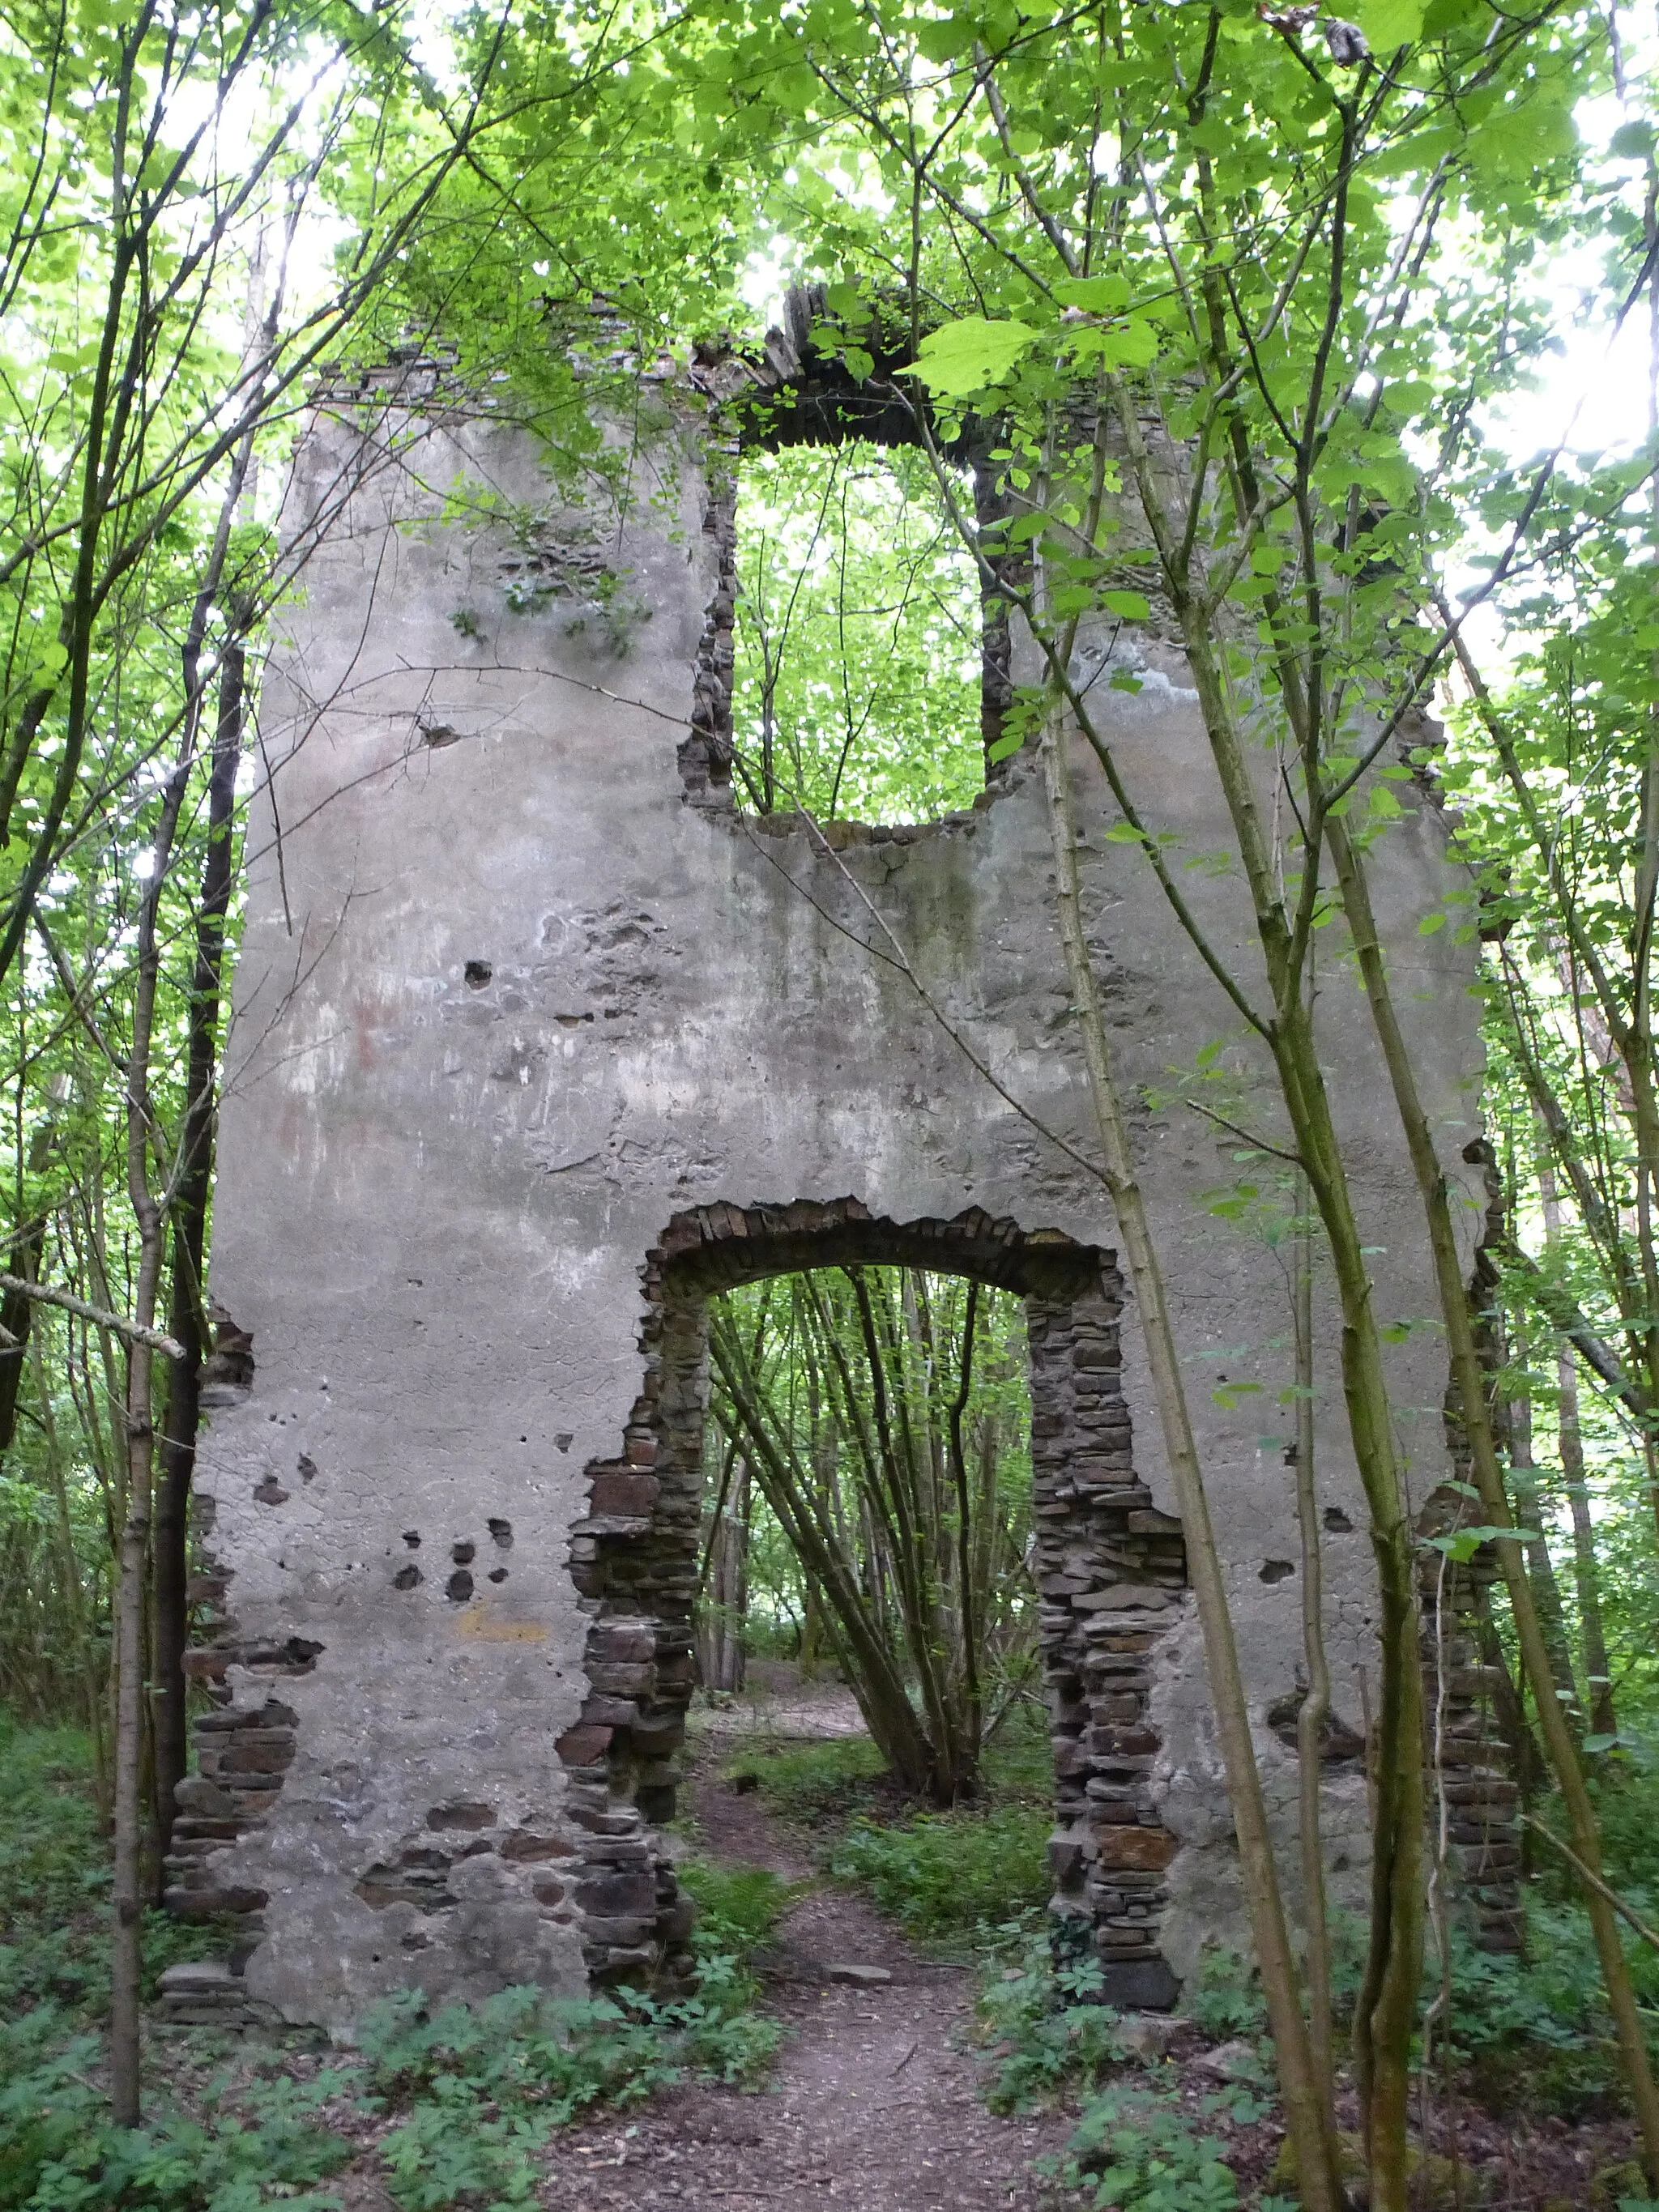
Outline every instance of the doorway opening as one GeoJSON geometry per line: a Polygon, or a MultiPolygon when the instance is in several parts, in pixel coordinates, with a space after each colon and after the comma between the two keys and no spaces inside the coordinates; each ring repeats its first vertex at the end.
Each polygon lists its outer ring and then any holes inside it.
{"type": "MultiPolygon", "coordinates": [[[[590,1876],[577,1890],[591,1971],[599,1977],[660,1969],[688,1925],[666,1851],[653,1857],[651,1830],[672,1816],[686,1714],[696,1688],[698,1584],[712,1516],[705,1489],[735,1363],[719,1351],[755,1306],[731,1295],[771,1281],[840,1272],[862,1337],[854,1279],[887,1285],[896,1360],[917,1357],[894,1270],[951,1279],[957,1330],[937,1340],[958,1358],[969,1283],[1023,1302],[1029,1413],[1030,1523],[1024,1562],[1034,1596],[1001,1595],[1011,1623],[1032,1602],[1052,1760],[1051,1907],[1063,1946],[1098,1958],[1109,2002],[1140,2008],[1171,2006],[1179,1989],[1158,1947],[1166,1872],[1177,1844],[1161,1818],[1152,1704],[1157,1648],[1181,1617],[1187,1577],[1180,1524],[1158,1510],[1136,1468],[1118,1344],[1124,1291],[1113,1253],[970,1210],[951,1219],[881,1220],[854,1199],[775,1206],[708,1206],[676,1217],[645,1265],[644,1382],[617,1459],[591,1465],[592,1509],[572,1531],[572,1574],[591,1621],[586,1665],[592,1695],[559,1746],[590,1876]],[[626,1893],[628,1914],[605,1908],[626,1893]]],[[[843,1556],[880,1562],[884,1544],[848,1534],[843,1556]]],[[[759,1458],[764,1413],[742,1426],[759,1458]]],[[[946,1419],[954,1402],[946,1372],[934,1389],[946,1419]]],[[[1018,1357],[1010,1329],[1003,1382],[1012,1387],[1018,1357]]],[[[864,1372],[867,1393],[884,1364],[877,1323],[878,1358],[864,1372]]]]}
{"type": "Polygon", "coordinates": [[[744,1688],[750,1655],[793,1669],[804,1687],[838,1677],[895,1784],[910,1796],[943,1807],[980,1798],[994,1781],[989,1762],[1000,1741],[1033,1735],[1047,1753],[1033,1564],[1028,1355],[1023,1303],[1010,1291],[927,1269],[876,1265],[828,1268],[762,1280],[709,1299],[710,1377],[696,1638],[703,1692],[719,1697],[744,1688]]]}

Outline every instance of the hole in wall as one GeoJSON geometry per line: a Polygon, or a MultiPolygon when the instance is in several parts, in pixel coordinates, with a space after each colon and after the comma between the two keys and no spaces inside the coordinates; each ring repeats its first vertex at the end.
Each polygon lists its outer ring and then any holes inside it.
{"type": "Polygon", "coordinates": [[[495,1820],[495,1809],[487,1804],[471,1801],[459,1801],[431,1808],[427,1815],[427,1826],[433,1830],[455,1829],[476,1832],[491,1826],[495,1820]]]}
{"type": "Polygon", "coordinates": [[[474,1585],[472,1575],[463,1568],[451,1574],[446,1585],[446,1594],[450,1601],[463,1602],[471,1599],[473,1594],[474,1585]]]}
{"type": "Polygon", "coordinates": [[[487,1578],[492,1584],[500,1584],[508,1578],[508,1571],[503,1567],[498,1567],[489,1571],[487,1578]]]}
{"type": "Polygon", "coordinates": [[[1269,1559],[1264,1562],[1260,1571],[1259,1579],[1266,1584],[1276,1584],[1294,1575],[1296,1569],[1292,1563],[1285,1560],[1269,1559]]]}
{"type": "Polygon", "coordinates": [[[1324,1510],[1323,1524],[1326,1530],[1333,1534],[1352,1534],[1354,1524],[1349,1516],[1340,1508],[1329,1507],[1324,1510]]]}
{"type": "Polygon", "coordinates": [[[464,979],[467,986],[474,989],[483,989],[492,981],[493,967],[489,962],[471,958],[465,963],[464,979]]]}
{"type": "Polygon", "coordinates": [[[848,830],[848,844],[939,822],[960,823],[1012,778],[1017,742],[1011,612],[1002,593],[982,584],[981,558],[1012,583],[1029,573],[1029,555],[1004,535],[1021,496],[1005,481],[1001,427],[992,416],[935,421],[925,442],[910,375],[911,322],[891,301],[866,301],[848,312],[818,285],[792,287],[763,353],[744,360],[741,397],[726,414],[738,457],[733,475],[712,482],[704,527],[718,571],[696,663],[691,733],[678,756],[690,801],[793,825],[801,807],[848,830]],[[856,378],[848,366],[849,343],[866,356],[856,378]]]}
{"type": "MultiPolygon", "coordinates": [[[[1041,1420],[1032,1413],[1030,1475],[1033,1512],[1043,1502],[1032,1570],[1042,1602],[1036,1626],[1050,1702],[1041,1756],[1053,1766],[1058,1826],[1049,1847],[1059,1911],[1079,1948],[1097,1951],[1107,1972],[1110,2002],[1165,2010],[1180,1988],[1158,1948],[1163,1872],[1177,1847],[1139,1771],[1152,1683],[1150,1650],[1180,1620],[1186,1560],[1178,1523],[1157,1512],[1134,1467],[1116,1332],[1122,1293],[1113,1258],[1055,1234],[1028,1235],[974,1209],[953,1220],[893,1224],[848,1200],[773,1207],[706,1206],[676,1217],[646,1263],[645,1381],[616,1459],[589,1462],[592,1500],[572,1531],[570,1574],[595,1614],[583,1659],[592,1694],[556,1746],[574,1792],[599,1810],[658,1824],[673,1814],[673,1760],[693,1683],[691,1595],[714,1520],[708,1395],[709,1308],[719,1293],[805,1270],[905,1267],[969,1279],[1024,1297],[1033,1399],[1042,1381],[1041,1420]],[[1108,1782],[1112,1813],[1102,1815],[1100,1790],[1108,1782]],[[1122,1761],[1133,1754],[1136,1771],[1126,1786],[1122,1761]],[[1103,1649],[1111,1680],[1096,1680],[1103,1649]]],[[[664,1906],[657,1937],[672,1954],[684,1936],[664,1906]]],[[[611,1960],[593,1952],[591,1967],[604,1980],[611,1960]]]]}
{"type": "Polygon", "coordinates": [[[514,1537],[511,1522],[504,1518],[492,1517],[488,1520],[487,1526],[491,1539],[499,1548],[508,1551],[513,1547],[514,1537]]]}
{"type": "MultiPolygon", "coordinates": [[[[981,716],[981,586],[973,548],[963,542],[924,451],[851,441],[744,456],[739,472],[736,517],[736,592],[731,708],[735,784],[744,810],[768,816],[802,808],[819,820],[917,824],[969,808],[986,782],[981,716]]],[[[973,483],[959,471],[956,510],[973,515],[973,483]]]]}
{"type": "Polygon", "coordinates": [[[406,1591],[416,1588],[423,1579],[419,1568],[411,1563],[402,1567],[392,1577],[393,1587],[400,1590],[406,1591]]]}
{"type": "Polygon", "coordinates": [[[464,1540],[455,1543],[452,1548],[452,1559],[456,1565],[470,1565],[476,1556],[476,1546],[471,1540],[464,1540]]]}
{"type": "Polygon", "coordinates": [[[419,1548],[422,1540],[419,1530],[410,1529],[403,1532],[402,1540],[406,1546],[412,1549],[419,1548]]]}

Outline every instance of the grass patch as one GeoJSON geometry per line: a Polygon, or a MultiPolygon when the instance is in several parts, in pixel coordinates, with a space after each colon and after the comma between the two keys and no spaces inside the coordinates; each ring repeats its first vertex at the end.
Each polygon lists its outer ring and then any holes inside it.
{"type": "Polygon", "coordinates": [[[1047,1808],[1012,1805],[982,1810],[966,1808],[944,1814],[921,1814],[886,1826],[865,1820],[857,1820],[830,1856],[830,1871],[838,1878],[858,1881],[868,1887],[878,1905],[920,1940],[951,1943],[981,1938],[1046,1901],[1051,1885],[1046,1850],[1053,1818],[1047,1808]]]}
{"type": "Polygon", "coordinates": [[[754,1789],[767,1813],[786,1820],[815,1825],[865,1809],[878,1802],[885,1769],[880,1753],[868,1736],[858,1735],[791,1745],[767,1744],[740,1754],[722,1771],[722,1779],[738,1790],[754,1789]]]}
{"type": "Polygon", "coordinates": [[[708,1942],[720,1942],[734,1949],[752,1948],[769,1941],[781,1914],[805,1885],[791,1884],[769,1869],[752,1867],[726,1867],[693,1857],[682,1863],[676,1869],[678,1883],[698,1905],[700,1936],[708,1942]]]}
{"type": "MultiPolygon", "coordinates": [[[[60,2010],[79,2026],[103,2018],[108,2008],[112,1870],[107,1841],[100,1832],[93,1794],[93,1764],[88,1738],[74,1729],[23,1729],[0,1715],[0,1769],[7,1776],[0,1810],[0,2016],[17,2017],[40,2008],[60,2010]]],[[[161,1972],[179,1960],[202,1957],[224,1947],[229,1934],[209,1923],[183,1924],[161,1911],[149,1911],[143,1920],[143,1997],[152,1999],[161,1972]]]]}

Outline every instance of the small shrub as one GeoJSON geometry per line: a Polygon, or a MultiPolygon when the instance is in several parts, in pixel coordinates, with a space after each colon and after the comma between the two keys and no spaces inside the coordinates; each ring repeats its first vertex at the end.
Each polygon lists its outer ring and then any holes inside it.
{"type": "Polygon", "coordinates": [[[837,1878],[858,1881],[868,1887],[879,1908],[897,1918],[910,1935],[925,1939],[951,1941],[981,1934],[1044,1902],[1051,1887],[1046,1850],[1053,1817],[1046,1809],[1013,1806],[982,1812],[963,1810],[941,1814],[921,1814],[888,1826],[864,1820],[856,1822],[830,1858],[830,1871],[837,1878]]]}
{"type": "Polygon", "coordinates": [[[768,1868],[723,1867],[695,1858],[683,1862],[676,1870],[679,1884],[699,1906],[699,1929],[732,1945],[751,1947],[768,1941],[777,1921],[802,1887],[788,1883],[768,1868]]]}
{"type": "Polygon", "coordinates": [[[1181,2012],[1215,2041],[1260,2038],[1267,2033],[1267,2017],[1258,1973],[1253,1964],[1239,1954],[1218,1943],[1206,1942],[1201,1950],[1197,1972],[1190,1977],[1182,1992],[1181,2012]]]}
{"type": "Polygon", "coordinates": [[[1174,2100],[1147,2091],[1112,2088],[1087,2103],[1056,2172],[1064,2185],[1075,2189],[1094,2183],[1094,2205],[1120,2212],[1225,2212],[1238,2203],[1237,2180],[1222,2160],[1223,2146],[1217,2138],[1196,2136],[1174,2100]]]}
{"type": "Polygon", "coordinates": [[[994,2062],[985,2091],[987,2105],[994,2112],[1024,2112],[1055,2102],[1067,2091],[1093,2087],[1106,2067],[1121,2062],[1126,2054],[1118,2037],[1118,2014],[1098,2000],[1104,1976],[1093,1959],[1057,1967],[1047,1933],[1026,1923],[1018,1926],[1018,1961],[991,1966],[982,1983],[976,2007],[977,2031],[994,2062]]]}

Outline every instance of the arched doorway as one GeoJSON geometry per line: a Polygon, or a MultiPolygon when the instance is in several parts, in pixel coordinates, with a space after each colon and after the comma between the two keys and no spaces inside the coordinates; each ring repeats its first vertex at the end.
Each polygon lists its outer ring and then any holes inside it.
{"type": "Polygon", "coordinates": [[[569,1779],[569,1818],[582,1832],[583,1875],[574,1889],[590,1972],[599,1979],[673,1966],[690,1920],[651,1830],[673,1814],[675,1765],[695,1678],[691,1635],[702,1498],[709,1294],[771,1276],[835,1265],[902,1265],[959,1274],[1015,1292],[1025,1299],[1030,1357],[1032,1471],[1040,1635],[1055,1760],[1054,1911],[1062,1939],[1099,1957],[1109,2002],[1142,2008],[1172,2005],[1179,1988],[1158,1948],[1165,1872],[1177,1845],[1158,1814],[1152,1783],[1158,1744],[1150,1716],[1153,1650],[1180,1616],[1186,1579],[1183,1539],[1137,1474],[1117,1338],[1124,1292],[1113,1254],[969,1209],[951,1219],[876,1220],[856,1199],[769,1207],[702,1206],[675,1217],[643,1266],[645,1378],[617,1458],[592,1464],[590,1512],[572,1530],[571,1572],[591,1624],[586,1652],[591,1696],[557,1746],[569,1779]]]}

